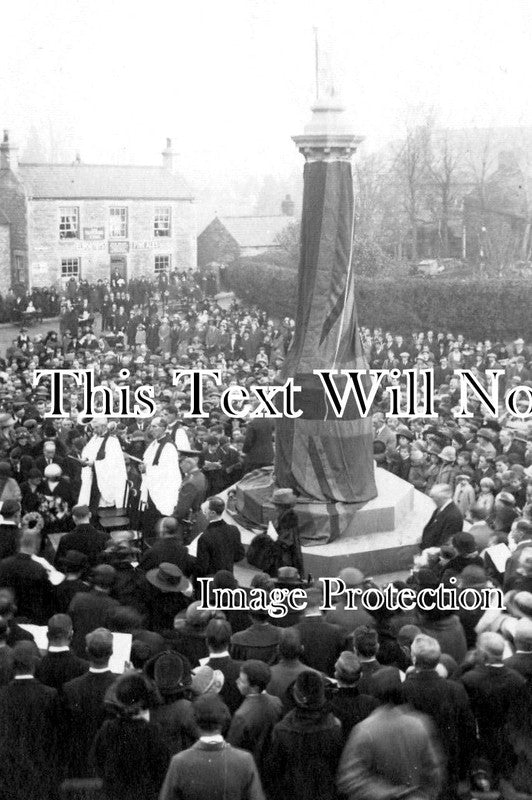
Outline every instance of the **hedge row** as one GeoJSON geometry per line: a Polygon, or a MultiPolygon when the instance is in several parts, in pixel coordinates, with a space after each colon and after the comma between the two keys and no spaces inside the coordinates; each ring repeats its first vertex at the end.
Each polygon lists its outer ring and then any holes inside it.
{"type": "MultiPolygon", "coordinates": [[[[373,279],[360,277],[357,281],[357,302],[360,324],[406,334],[417,329],[462,333],[468,337],[497,339],[521,335],[528,341],[532,340],[532,281],[524,279],[470,278],[466,280],[447,278],[426,279],[401,277],[398,281],[388,278],[373,279]]],[[[227,269],[229,286],[237,296],[264,309],[269,314],[278,318],[296,315],[297,276],[292,270],[269,264],[263,259],[242,259],[227,269]]]]}

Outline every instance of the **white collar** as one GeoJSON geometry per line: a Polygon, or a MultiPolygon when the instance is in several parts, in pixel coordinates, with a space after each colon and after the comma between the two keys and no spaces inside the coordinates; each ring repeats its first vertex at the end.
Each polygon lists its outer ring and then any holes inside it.
{"type": "Polygon", "coordinates": [[[210,653],[209,658],[207,658],[205,663],[207,663],[210,659],[223,658],[231,656],[227,650],[219,653],[210,653]]]}
{"type": "Polygon", "coordinates": [[[209,735],[201,736],[199,740],[200,741],[207,744],[212,744],[223,743],[225,738],[220,734],[213,735],[209,735]]]}
{"type": "Polygon", "coordinates": [[[50,653],[69,652],[70,650],[69,646],[49,646],[48,648],[48,652],[50,653]]]}
{"type": "Polygon", "coordinates": [[[34,679],[34,675],[29,674],[26,674],[22,675],[16,675],[13,679],[17,681],[24,680],[32,680],[34,679]]]}
{"type": "Polygon", "coordinates": [[[88,671],[91,673],[96,674],[101,674],[110,671],[108,666],[103,668],[96,668],[91,666],[88,671]]]}

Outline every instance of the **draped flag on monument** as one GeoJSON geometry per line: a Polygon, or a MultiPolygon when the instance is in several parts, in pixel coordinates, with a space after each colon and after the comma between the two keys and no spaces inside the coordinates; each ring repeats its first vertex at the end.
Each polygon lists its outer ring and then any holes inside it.
{"type": "MultiPolygon", "coordinates": [[[[359,334],[355,301],[355,270],[352,253],[354,209],[351,164],[346,160],[307,162],[305,168],[297,315],[294,341],[284,363],[283,378],[293,377],[302,390],[297,399],[297,404],[304,414],[298,419],[277,420],[275,473],[277,485],[293,487],[305,500],[324,503],[332,509],[336,503],[361,504],[376,496],[373,460],[373,440],[371,419],[362,419],[353,397],[349,400],[341,418],[337,418],[327,402],[320,379],[312,370],[367,369],[359,334]]],[[[345,385],[345,378],[337,377],[336,382],[341,394],[345,385]]]]}

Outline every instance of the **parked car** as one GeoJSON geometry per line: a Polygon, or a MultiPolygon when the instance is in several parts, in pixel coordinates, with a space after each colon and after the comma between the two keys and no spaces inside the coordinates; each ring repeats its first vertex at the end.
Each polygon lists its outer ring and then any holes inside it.
{"type": "Polygon", "coordinates": [[[414,265],[411,272],[414,275],[425,277],[432,277],[445,271],[444,265],[437,259],[425,259],[414,265]]]}

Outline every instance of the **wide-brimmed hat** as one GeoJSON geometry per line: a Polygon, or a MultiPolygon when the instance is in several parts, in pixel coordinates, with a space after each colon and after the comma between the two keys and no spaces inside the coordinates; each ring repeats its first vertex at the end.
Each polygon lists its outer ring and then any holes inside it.
{"type": "Polygon", "coordinates": [[[281,488],[274,490],[272,496],[272,501],[275,505],[288,506],[295,505],[298,500],[297,496],[292,489],[288,488],[281,488]]]}
{"type": "Polygon", "coordinates": [[[0,428],[9,427],[15,424],[15,421],[11,415],[6,413],[2,413],[4,414],[0,414],[0,428]]]}
{"type": "Polygon", "coordinates": [[[324,707],[326,701],[325,694],[325,688],[323,678],[318,672],[306,670],[298,675],[293,688],[293,697],[296,704],[299,708],[309,710],[318,710],[324,707]]]}
{"type": "Polygon", "coordinates": [[[415,437],[413,432],[405,425],[399,425],[396,430],[395,433],[397,437],[401,436],[406,438],[410,441],[414,440],[415,437]]]}
{"type": "Polygon", "coordinates": [[[158,567],[148,571],[146,575],[148,581],[154,586],[164,592],[183,592],[190,588],[190,583],[178,566],[167,562],[162,562],[158,567]]]}

